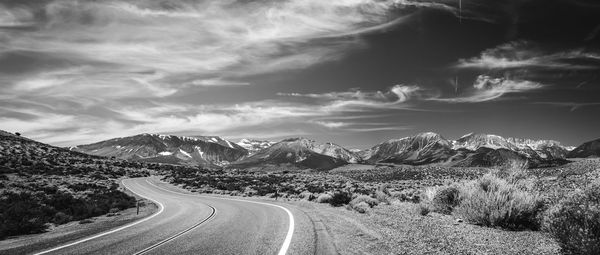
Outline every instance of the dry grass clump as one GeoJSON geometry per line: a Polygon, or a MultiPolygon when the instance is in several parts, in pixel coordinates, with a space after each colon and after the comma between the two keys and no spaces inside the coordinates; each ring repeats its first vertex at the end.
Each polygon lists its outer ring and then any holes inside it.
{"type": "Polygon", "coordinates": [[[487,174],[478,180],[470,182],[463,186],[460,191],[460,203],[454,209],[455,214],[474,224],[491,227],[498,227],[515,230],[520,229],[539,229],[539,224],[538,215],[543,209],[543,200],[537,195],[520,188],[518,184],[512,183],[493,175],[487,174]]]}
{"type": "Polygon", "coordinates": [[[431,205],[427,203],[419,203],[416,208],[417,208],[417,212],[421,215],[424,216],[428,215],[431,211],[431,205]]]}
{"type": "Polygon", "coordinates": [[[433,200],[438,189],[438,187],[428,187],[421,193],[420,200],[417,207],[416,207],[419,214],[424,216],[429,214],[433,209],[433,200]]]}
{"type": "Polygon", "coordinates": [[[578,190],[549,209],[544,218],[544,229],[550,233],[558,242],[565,254],[600,254],[600,181],[597,180],[584,190],[578,190]]]}

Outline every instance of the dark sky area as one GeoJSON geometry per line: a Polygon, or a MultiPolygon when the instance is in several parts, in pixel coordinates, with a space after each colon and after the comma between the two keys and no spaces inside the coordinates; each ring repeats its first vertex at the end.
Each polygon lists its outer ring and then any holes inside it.
{"type": "Polygon", "coordinates": [[[191,1],[169,0],[156,1],[128,0],[88,1],[64,0],[1,0],[0,5],[0,128],[59,146],[69,146],[146,132],[185,135],[218,135],[235,141],[242,138],[277,140],[288,137],[303,136],[323,142],[330,141],[352,148],[366,148],[385,140],[433,130],[452,140],[472,132],[514,137],[557,140],[566,145],[576,145],[600,136],[600,2],[592,0],[434,0],[353,0],[191,1]]]}

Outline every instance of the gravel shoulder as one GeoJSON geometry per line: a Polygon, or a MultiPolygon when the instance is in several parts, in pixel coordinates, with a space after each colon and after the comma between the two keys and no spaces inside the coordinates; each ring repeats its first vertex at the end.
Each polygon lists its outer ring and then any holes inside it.
{"type": "Polygon", "coordinates": [[[464,223],[459,223],[451,216],[432,213],[426,216],[422,216],[417,213],[413,203],[394,203],[390,205],[380,205],[363,214],[348,210],[343,207],[332,207],[326,204],[319,204],[303,201],[291,201],[287,202],[304,212],[312,218],[323,223],[331,239],[332,243],[339,254],[560,254],[558,245],[548,236],[542,232],[536,231],[510,231],[481,227],[464,223]]]}

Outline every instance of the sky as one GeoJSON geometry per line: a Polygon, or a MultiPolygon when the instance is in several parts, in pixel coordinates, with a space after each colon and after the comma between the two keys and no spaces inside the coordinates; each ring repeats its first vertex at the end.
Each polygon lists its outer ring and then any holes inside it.
{"type": "Polygon", "coordinates": [[[557,140],[572,147],[600,136],[600,2],[593,0],[289,0],[226,0],[204,1],[180,0],[0,0],[0,129],[59,146],[70,146],[143,133],[156,133],[180,135],[217,135],[235,141],[244,138],[279,140],[290,137],[306,137],[322,142],[334,142],[350,148],[364,149],[386,140],[429,131],[437,132],[449,139],[456,139],[467,133],[487,133],[510,137],[557,140]]]}

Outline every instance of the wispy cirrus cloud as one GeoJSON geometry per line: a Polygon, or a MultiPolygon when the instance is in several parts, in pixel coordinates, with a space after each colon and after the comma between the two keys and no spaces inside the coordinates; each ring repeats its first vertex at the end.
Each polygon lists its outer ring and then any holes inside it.
{"type": "Polygon", "coordinates": [[[328,103],[325,105],[332,110],[339,109],[366,108],[388,108],[392,109],[403,108],[408,108],[409,105],[405,104],[410,98],[416,95],[421,89],[420,87],[413,85],[395,85],[385,92],[379,91],[367,91],[367,92],[356,89],[349,91],[337,92],[301,94],[299,93],[278,93],[279,96],[308,98],[317,99],[328,103]]]}
{"type": "Polygon", "coordinates": [[[505,95],[511,93],[522,93],[543,88],[544,86],[540,83],[524,80],[513,80],[505,78],[495,78],[485,75],[479,75],[475,81],[472,88],[464,93],[462,96],[445,98],[436,97],[428,98],[427,100],[451,103],[477,103],[496,100],[505,95]]]}
{"type": "Polygon", "coordinates": [[[556,52],[549,52],[542,49],[537,44],[521,41],[508,43],[483,51],[480,56],[467,59],[461,59],[453,66],[457,68],[488,69],[505,69],[528,68],[561,69],[565,70],[592,69],[600,69],[600,54],[596,52],[586,51],[582,49],[574,49],[556,52]]]}
{"type": "Polygon", "coordinates": [[[265,1],[181,1],[177,0],[151,1],[20,0],[0,2],[0,91],[3,128],[27,133],[33,138],[62,145],[142,132],[180,132],[194,130],[207,133],[219,133],[243,127],[285,121],[293,122],[367,108],[383,108],[398,107],[413,91],[406,87],[383,93],[359,93],[357,97],[346,95],[317,104],[290,103],[264,99],[232,104],[178,102],[180,97],[193,90],[211,90],[252,85],[245,77],[254,75],[307,68],[319,63],[340,60],[351,50],[368,47],[359,35],[384,31],[407,21],[418,8],[453,9],[448,6],[431,1],[367,0],[339,0],[329,1],[307,0],[265,1]],[[70,132],[55,128],[59,123],[70,132]],[[40,125],[27,125],[31,121],[40,125]]]}

